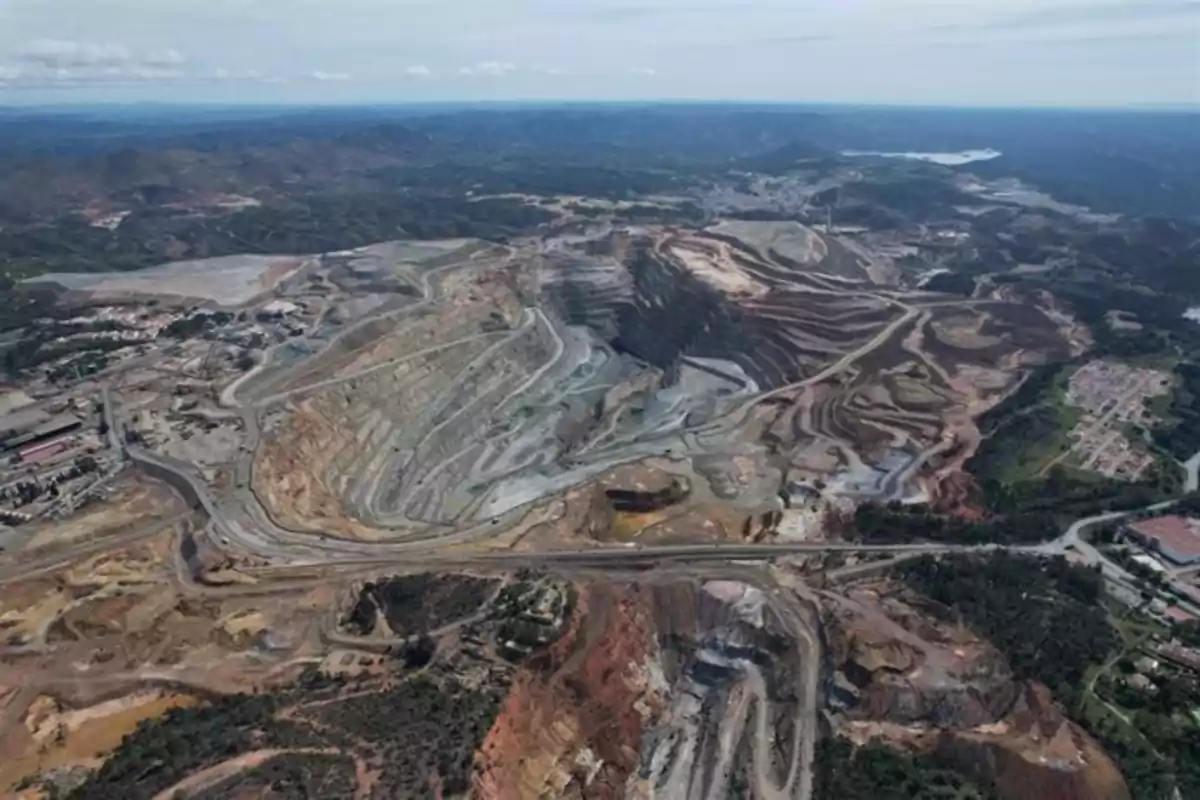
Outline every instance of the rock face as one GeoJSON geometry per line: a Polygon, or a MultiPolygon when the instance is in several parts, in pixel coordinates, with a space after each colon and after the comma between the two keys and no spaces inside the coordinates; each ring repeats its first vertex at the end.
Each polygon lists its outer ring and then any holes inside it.
{"type": "Polygon", "coordinates": [[[865,592],[843,599],[826,621],[830,657],[839,670],[837,683],[848,724],[895,732],[902,746],[932,752],[982,784],[993,786],[1001,800],[1128,800],[1131,796],[1119,771],[1099,745],[1059,710],[1045,686],[1014,681],[1002,657],[994,648],[964,630],[936,623],[898,599],[865,592]]]}
{"type": "Polygon", "coordinates": [[[948,688],[944,691],[931,691],[899,676],[885,675],[874,679],[863,695],[862,708],[870,717],[887,719],[906,724],[923,722],[936,726],[966,725],[971,726],[984,725],[995,719],[1011,702],[1017,690],[1011,683],[1000,681],[979,686],[960,684],[948,688]]]}
{"type": "Polygon", "coordinates": [[[924,724],[939,727],[973,728],[995,722],[1008,713],[1019,693],[1002,658],[991,648],[965,637],[965,632],[912,625],[915,617],[906,606],[892,605],[887,610],[915,629],[911,630],[864,604],[847,604],[828,621],[831,658],[857,692],[854,717],[883,720],[905,725],[924,724]]]}
{"type": "Polygon", "coordinates": [[[734,238],[680,231],[642,230],[637,234],[619,233],[592,242],[587,255],[575,252],[551,265],[545,293],[562,318],[574,325],[588,325],[619,352],[628,353],[666,372],[684,357],[714,358],[733,362],[762,388],[772,387],[799,380],[836,354],[866,341],[858,337],[883,325],[894,314],[886,304],[859,296],[840,297],[821,282],[812,283],[797,266],[771,253],[751,254],[734,238]]]}
{"type": "Polygon", "coordinates": [[[1118,769],[1094,740],[1060,712],[1044,685],[1024,685],[1020,700],[1002,723],[987,730],[944,731],[938,741],[937,753],[968,773],[993,784],[1002,800],[1129,800],[1131,795],[1118,769]]]}
{"type": "Polygon", "coordinates": [[[642,491],[634,489],[612,488],[605,491],[607,499],[617,511],[644,513],[663,509],[683,501],[688,495],[690,490],[686,482],[676,478],[668,487],[655,491],[642,491]]]}
{"type": "Polygon", "coordinates": [[[624,798],[627,781],[637,766],[644,731],[658,720],[667,687],[658,662],[658,651],[648,594],[635,587],[588,586],[582,591],[571,628],[551,649],[520,669],[508,698],[478,755],[474,797],[502,800],[531,797],[624,798]]]}

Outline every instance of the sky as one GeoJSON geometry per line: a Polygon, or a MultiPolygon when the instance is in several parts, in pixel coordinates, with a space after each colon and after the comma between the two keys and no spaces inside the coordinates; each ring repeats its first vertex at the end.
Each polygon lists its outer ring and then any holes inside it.
{"type": "Polygon", "coordinates": [[[0,105],[91,102],[304,103],[379,103],[535,100],[707,100],[979,106],[1107,107],[1200,105],[1200,0],[0,0],[0,105]]]}

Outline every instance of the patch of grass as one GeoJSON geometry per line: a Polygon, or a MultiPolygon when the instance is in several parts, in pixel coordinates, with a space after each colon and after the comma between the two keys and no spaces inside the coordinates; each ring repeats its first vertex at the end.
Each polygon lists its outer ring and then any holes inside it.
{"type": "Polygon", "coordinates": [[[1172,398],[1173,393],[1160,394],[1146,399],[1144,406],[1149,414],[1162,423],[1166,424],[1174,421],[1171,414],[1172,398]]]}
{"type": "Polygon", "coordinates": [[[981,479],[1008,485],[1037,480],[1053,459],[1061,457],[1071,449],[1072,441],[1068,434],[1082,418],[1082,411],[1066,404],[1066,390],[1072,370],[1063,365],[1045,368],[1027,379],[1025,384],[1011,397],[980,419],[980,429],[987,437],[969,464],[971,471],[981,479]]]}
{"type": "Polygon", "coordinates": [[[1111,480],[1100,473],[1083,468],[1076,456],[1072,455],[1062,463],[1066,476],[1075,482],[1080,483],[1101,485],[1111,480]]]}
{"type": "Polygon", "coordinates": [[[1170,634],[1170,628],[1142,615],[1135,619],[1128,609],[1123,608],[1124,613],[1120,615],[1115,615],[1111,621],[1129,647],[1142,646],[1146,640],[1156,637],[1167,638],[1170,634]]]}
{"type": "Polygon", "coordinates": [[[1181,360],[1177,352],[1166,350],[1151,353],[1134,355],[1121,358],[1121,361],[1135,368],[1160,370],[1166,372],[1172,372],[1181,360]]]}
{"type": "Polygon", "coordinates": [[[1154,753],[1154,748],[1141,732],[1127,720],[1133,715],[1127,712],[1118,713],[1089,688],[1081,694],[1078,714],[1090,729],[1104,731],[1106,738],[1119,743],[1132,750],[1149,756],[1154,753]]]}

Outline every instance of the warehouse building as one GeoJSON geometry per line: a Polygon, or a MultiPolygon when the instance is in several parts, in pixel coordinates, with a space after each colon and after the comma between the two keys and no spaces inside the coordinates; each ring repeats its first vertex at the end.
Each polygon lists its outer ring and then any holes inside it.
{"type": "Polygon", "coordinates": [[[1125,533],[1128,537],[1176,565],[1187,565],[1200,564],[1200,521],[1175,515],[1150,518],[1134,522],[1126,526],[1125,533]]]}
{"type": "Polygon", "coordinates": [[[51,415],[43,410],[35,407],[28,407],[3,414],[0,418],[0,447],[4,447],[4,443],[51,419],[51,415]]]}
{"type": "Polygon", "coordinates": [[[10,453],[15,451],[20,453],[35,452],[42,445],[58,440],[81,429],[84,423],[74,414],[61,414],[53,417],[43,414],[39,417],[30,414],[28,419],[22,418],[17,426],[12,425],[11,418],[20,416],[25,412],[18,412],[0,421],[9,427],[0,426],[0,452],[10,453]]]}

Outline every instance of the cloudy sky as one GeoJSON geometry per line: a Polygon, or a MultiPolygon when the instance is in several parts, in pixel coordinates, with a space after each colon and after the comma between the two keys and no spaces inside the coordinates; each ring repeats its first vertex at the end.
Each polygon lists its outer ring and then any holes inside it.
{"type": "Polygon", "coordinates": [[[1103,106],[1200,104],[1200,0],[178,0],[0,0],[0,104],[95,101],[296,102],[386,102],[542,99],[617,100],[693,99],[973,105],[1103,106]]]}

